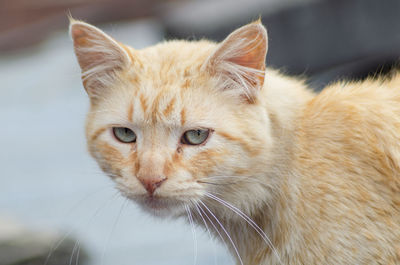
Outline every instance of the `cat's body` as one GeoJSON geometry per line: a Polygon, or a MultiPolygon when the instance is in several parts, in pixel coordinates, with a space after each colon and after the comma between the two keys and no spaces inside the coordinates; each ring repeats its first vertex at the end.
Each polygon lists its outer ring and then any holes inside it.
{"type": "MultiPolygon", "coordinates": [[[[330,86],[310,99],[294,96],[293,100],[301,105],[300,109],[294,108],[286,102],[276,108],[277,113],[284,108],[291,109],[281,118],[277,118],[276,125],[271,127],[279,132],[283,126],[288,128],[287,138],[282,141],[287,144],[289,139],[287,168],[283,169],[284,174],[279,174],[287,181],[281,189],[285,191],[278,196],[274,211],[264,219],[264,227],[270,227],[270,234],[284,264],[400,264],[400,76],[396,75],[392,80],[370,80],[359,83],[341,83],[330,86]],[[268,226],[268,222],[274,222],[273,227],[268,226]],[[288,117],[294,117],[287,122],[288,117]]],[[[269,258],[262,262],[254,252],[244,264],[278,264],[275,256],[267,250],[269,258]]],[[[285,97],[294,95],[281,90],[276,92],[285,97]]],[[[275,86],[268,87],[268,80],[264,91],[273,90],[275,86]]],[[[259,221],[262,217],[257,215],[252,217],[259,221]]],[[[271,102],[266,107],[276,104],[271,102]]]]}
{"type": "Polygon", "coordinates": [[[388,81],[366,81],[362,83],[335,84],[316,95],[308,90],[302,81],[286,77],[273,70],[264,70],[264,61],[267,48],[265,31],[261,24],[254,23],[237,30],[219,45],[207,41],[195,42],[176,41],[163,43],[140,51],[119,44],[97,29],[82,22],[72,22],[71,31],[78,59],[83,71],[85,87],[91,99],[91,108],[87,122],[87,134],[89,149],[104,171],[114,179],[122,193],[156,215],[185,216],[186,210],[194,221],[210,230],[217,237],[221,237],[239,264],[254,265],[281,264],[400,264],[400,75],[388,81]],[[194,130],[199,134],[188,138],[187,132],[194,130]]]}

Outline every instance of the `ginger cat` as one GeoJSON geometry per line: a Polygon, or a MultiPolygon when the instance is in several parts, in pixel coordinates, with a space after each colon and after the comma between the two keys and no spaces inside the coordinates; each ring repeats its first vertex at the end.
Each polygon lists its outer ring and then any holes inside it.
{"type": "Polygon", "coordinates": [[[236,260],[236,264],[256,265],[281,264],[400,264],[400,75],[388,80],[370,80],[360,83],[337,83],[326,88],[318,95],[308,90],[302,81],[285,76],[274,70],[264,68],[267,49],[267,32],[259,21],[240,27],[219,44],[208,41],[167,41],[142,50],[135,50],[116,41],[95,27],[80,21],[71,20],[70,30],[76,55],[82,70],[83,84],[89,96],[91,105],[86,124],[87,140],[90,152],[105,173],[114,180],[118,189],[127,197],[137,202],[145,210],[157,216],[182,216],[208,229],[225,243],[236,260]]]}

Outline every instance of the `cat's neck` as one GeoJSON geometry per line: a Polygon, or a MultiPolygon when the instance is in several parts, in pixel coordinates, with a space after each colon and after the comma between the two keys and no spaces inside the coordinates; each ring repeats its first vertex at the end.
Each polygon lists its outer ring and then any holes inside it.
{"type": "Polygon", "coordinates": [[[267,69],[264,86],[261,92],[266,107],[270,116],[273,131],[284,132],[293,132],[297,123],[296,122],[306,103],[310,101],[315,95],[306,85],[303,80],[285,76],[276,71],[271,69],[267,69]]]}
{"type": "MultiPolygon", "coordinates": [[[[293,223],[296,223],[295,209],[297,202],[297,195],[299,190],[298,179],[292,164],[296,139],[296,132],[300,127],[299,120],[308,104],[316,95],[312,90],[307,87],[304,80],[286,76],[272,69],[267,69],[264,86],[262,90],[263,103],[266,107],[269,118],[274,145],[272,150],[268,151],[274,155],[269,165],[265,169],[264,181],[269,182],[274,179],[278,182],[274,189],[267,192],[274,194],[266,204],[250,216],[263,230],[268,239],[264,238],[252,227],[247,227],[246,232],[250,234],[256,242],[250,246],[261,246],[257,257],[249,256],[248,261],[252,264],[261,264],[269,256],[268,260],[273,264],[279,264],[282,258],[286,254],[291,253],[290,249],[296,242],[295,238],[298,231],[292,231],[293,223]]],[[[254,253],[254,249],[246,249],[244,253],[254,253]]],[[[241,229],[240,224],[236,229],[241,229]]]]}

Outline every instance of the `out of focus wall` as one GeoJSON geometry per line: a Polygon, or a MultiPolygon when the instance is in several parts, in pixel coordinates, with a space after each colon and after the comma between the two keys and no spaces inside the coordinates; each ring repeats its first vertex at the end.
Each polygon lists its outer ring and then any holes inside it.
{"type": "Polygon", "coordinates": [[[0,51],[14,50],[37,43],[55,29],[66,28],[68,23],[67,14],[94,24],[133,20],[146,17],[158,22],[164,30],[166,38],[210,38],[219,41],[236,28],[260,17],[269,30],[269,41],[268,65],[282,69],[288,73],[310,77],[310,84],[317,88],[321,88],[331,81],[343,78],[358,79],[377,72],[384,72],[391,68],[400,56],[400,0],[231,0],[171,0],[167,1],[155,0],[68,0],[61,1],[43,0],[0,0],[0,51]]]}
{"type": "Polygon", "coordinates": [[[161,4],[165,4],[173,1],[149,0],[48,0],[0,0],[0,50],[13,50],[26,47],[30,45],[36,44],[48,36],[52,31],[66,27],[68,24],[67,14],[71,14],[76,17],[92,23],[102,23],[114,21],[121,21],[156,16],[159,8],[161,4]]]}

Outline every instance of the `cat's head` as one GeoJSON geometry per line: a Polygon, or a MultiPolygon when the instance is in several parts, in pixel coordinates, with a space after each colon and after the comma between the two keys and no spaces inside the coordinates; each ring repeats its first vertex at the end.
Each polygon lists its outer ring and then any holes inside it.
{"type": "Polygon", "coordinates": [[[264,81],[265,60],[267,49],[267,32],[259,22],[249,24],[235,31],[219,44],[206,41],[169,41],[141,50],[137,50],[119,43],[94,26],[72,19],[70,29],[76,55],[82,70],[83,83],[90,99],[91,107],[88,114],[86,130],[89,150],[100,166],[115,182],[119,190],[127,197],[136,201],[145,209],[157,215],[178,215],[185,211],[185,205],[192,207],[201,200],[205,201],[214,195],[240,205],[242,200],[248,201],[256,200],[258,193],[265,192],[256,180],[265,168],[272,143],[268,116],[260,94],[264,81]]]}

